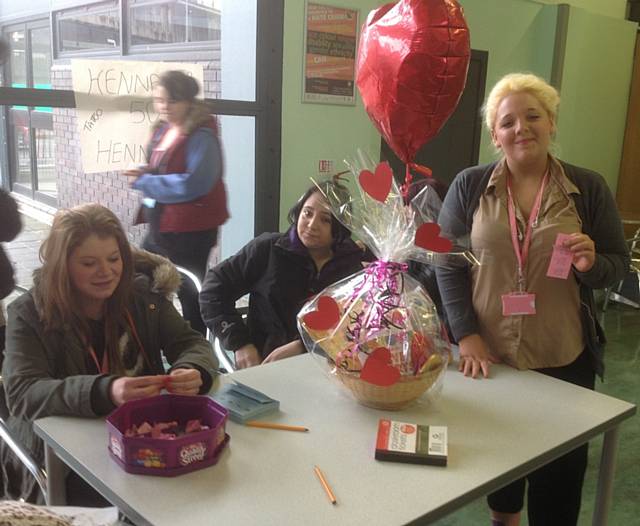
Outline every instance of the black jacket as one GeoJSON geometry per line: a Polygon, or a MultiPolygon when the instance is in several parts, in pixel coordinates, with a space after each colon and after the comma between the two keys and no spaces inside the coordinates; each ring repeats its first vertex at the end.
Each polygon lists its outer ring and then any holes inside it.
{"type": "MultiPolygon", "coordinates": [[[[573,270],[580,286],[581,313],[584,341],[591,354],[595,371],[602,377],[604,371],[603,354],[606,341],[603,330],[597,320],[593,290],[610,286],[623,278],[629,267],[630,260],[621,223],[613,197],[602,176],[592,171],[560,161],[566,175],[579,190],[581,194],[573,194],[577,212],[582,222],[582,230],[595,242],[596,258],[593,268],[584,273],[573,270]]],[[[440,213],[439,222],[444,231],[451,233],[457,239],[470,235],[474,213],[497,163],[491,164],[469,168],[457,175],[449,190],[440,213]]],[[[472,307],[471,288],[471,277],[468,269],[436,268],[437,278],[447,316],[454,338],[458,341],[465,336],[478,332],[476,315],[472,307]]]]}
{"type": "Polygon", "coordinates": [[[250,242],[235,255],[209,270],[205,279],[200,297],[201,314],[206,324],[221,341],[223,347],[234,351],[247,344],[253,343],[264,358],[276,348],[299,338],[296,321],[296,316],[307,299],[339,280],[361,270],[365,253],[350,238],[333,246],[334,256],[318,273],[313,262],[306,249],[290,231],[286,233],[265,233],[250,242]],[[246,325],[236,308],[236,300],[249,293],[249,308],[246,325]]]}
{"type": "MultiPolygon", "coordinates": [[[[7,242],[13,240],[18,234],[22,228],[21,220],[17,205],[8,193],[0,189],[0,242],[7,242]]],[[[10,294],[15,285],[12,266],[2,246],[0,246],[0,300],[10,294]]]]}

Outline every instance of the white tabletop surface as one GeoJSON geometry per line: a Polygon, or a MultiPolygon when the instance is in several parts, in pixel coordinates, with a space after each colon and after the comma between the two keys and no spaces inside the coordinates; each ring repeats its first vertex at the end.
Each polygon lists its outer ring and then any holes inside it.
{"type": "Polygon", "coordinates": [[[233,377],[281,401],[281,411],[264,419],[309,427],[308,434],[252,428],[229,422],[230,443],[216,466],[173,478],[126,474],[107,454],[107,431],[103,420],[50,417],[36,421],[37,430],[62,458],[137,522],[158,525],[252,524],[269,525],[297,524],[312,525],[402,525],[416,520],[426,524],[501,486],[611,428],[635,412],[634,405],[532,372],[518,371],[505,366],[493,366],[490,380],[470,380],[451,368],[447,373],[441,398],[434,405],[418,404],[402,412],[379,411],[360,406],[337,381],[328,377],[309,355],[233,373],[233,377]],[[447,468],[374,461],[377,422],[381,417],[410,422],[449,426],[449,460],[447,468]],[[322,469],[337,498],[337,505],[330,504],[312,469],[317,464],[322,469]]]}

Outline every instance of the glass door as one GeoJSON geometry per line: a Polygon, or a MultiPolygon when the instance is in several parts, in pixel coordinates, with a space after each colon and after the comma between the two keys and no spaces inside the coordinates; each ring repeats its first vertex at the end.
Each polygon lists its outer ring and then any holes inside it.
{"type": "MultiPolygon", "coordinates": [[[[57,204],[57,185],[55,169],[55,143],[53,131],[53,109],[49,107],[37,107],[14,105],[8,108],[8,139],[10,155],[10,181],[12,190],[53,206],[57,204]]],[[[51,89],[51,67],[52,63],[50,31],[48,23],[44,22],[30,23],[11,28],[6,34],[11,48],[7,85],[17,88],[51,89]]]]}

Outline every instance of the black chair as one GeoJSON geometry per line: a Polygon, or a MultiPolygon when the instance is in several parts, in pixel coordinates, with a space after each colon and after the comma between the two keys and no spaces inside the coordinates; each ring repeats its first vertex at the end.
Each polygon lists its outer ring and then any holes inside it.
{"type": "Polygon", "coordinates": [[[605,289],[605,294],[602,308],[603,312],[606,310],[610,301],[615,301],[640,310],[640,227],[631,239],[627,239],[631,260],[629,272],[625,278],[615,285],[605,289]]]}
{"type": "MultiPolygon", "coordinates": [[[[230,355],[231,353],[223,348],[218,338],[214,336],[212,332],[207,327],[206,334],[206,338],[211,344],[222,369],[229,373],[235,371],[235,364],[233,359],[230,355]]],[[[202,283],[194,273],[182,267],[175,265],[182,278],[190,280],[200,295],[202,288],[202,283]]]]}
{"type": "MultiPolygon", "coordinates": [[[[9,416],[9,411],[6,402],[2,378],[0,375],[0,411],[2,416],[0,418],[0,438],[26,467],[35,479],[44,497],[46,502],[48,502],[47,482],[47,474],[43,467],[37,463],[28,450],[23,447],[16,439],[7,425],[5,419],[9,416]]],[[[16,285],[15,290],[21,293],[27,292],[26,288],[16,285]]]]}
{"type": "MultiPolygon", "coordinates": [[[[49,503],[47,487],[47,474],[43,467],[37,463],[30,453],[13,436],[4,419],[0,418],[0,440],[5,443],[28,470],[35,479],[41,492],[44,496],[45,502],[49,503]]],[[[6,409],[4,396],[2,402],[6,409]]],[[[0,376],[0,387],[2,387],[1,382],[0,376]]]]}

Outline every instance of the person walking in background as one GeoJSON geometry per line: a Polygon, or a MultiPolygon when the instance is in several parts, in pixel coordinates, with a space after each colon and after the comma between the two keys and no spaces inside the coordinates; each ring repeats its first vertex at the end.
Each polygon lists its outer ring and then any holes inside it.
{"type": "MultiPolygon", "coordinates": [[[[605,337],[596,317],[593,290],[616,284],[626,273],[630,261],[616,205],[603,177],[596,173],[561,161],[550,154],[559,101],[557,90],[532,74],[509,74],[492,88],[485,105],[485,121],[494,145],[503,157],[497,162],[464,170],[456,177],[445,198],[438,223],[457,238],[470,238],[472,250],[481,264],[469,269],[437,268],[437,278],[450,327],[460,349],[459,369],[468,377],[488,376],[491,362],[503,362],[519,369],[531,369],[593,390],[596,373],[602,375],[605,337]]],[[[494,525],[513,526],[519,524],[525,489],[528,482],[528,517],[530,526],[575,526],[580,508],[588,445],[584,445],[487,497],[494,525]]]]}
{"type": "Polygon", "coordinates": [[[221,341],[223,347],[235,352],[236,366],[241,369],[299,354],[305,351],[297,329],[297,314],[306,301],[329,285],[362,269],[362,262],[367,253],[351,239],[349,231],[332,215],[329,205],[319,188],[326,194],[329,186],[336,192],[348,192],[338,181],[327,181],[307,190],[289,212],[288,217],[291,226],[286,233],[265,233],[252,240],[236,254],[208,271],[200,298],[202,314],[207,325],[221,341]],[[246,323],[235,307],[236,300],[249,293],[249,308],[246,323]]]}
{"type": "MultiPolygon", "coordinates": [[[[33,289],[12,302],[8,309],[7,338],[2,374],[7,403],[11,413],[7,425],[19,441],[41,463],[44,454],[42,441],[33,433],[32,421],[50,415],[89,417],[106,415],[127,401],[157,395],[164,388],[175,394],[194,395],[209,392],[218,366],[210,344],[181,317],[169,299],[179,285],[180,279],[173,265],[165,258],[142,251],[132,252],[121,224],[113,213],[101,205],[91,204],[57,212],[49,234],[40,249],[42,267],[35,272],[33,289]],[[171,367],[165,374],[163,354],[171,367]]],[[[5,498],[38,501],[41,497],[34,479],[3,443],[0,449],[5,498]]],[[[108,505],[72,471],[66,479],[68,502],[73,505],[108,505]]]]}
{"type": "MultiPolygon", "coordinates": [[[[159,116],[159,121],[153,129],[148,149],[149,165],[143,168],[124,171],[124,175],[133,178],[132,188],[141,191],[145,198],[135,223],[149,223],[149,229],[143,243],[143,248],[166,257],[176,264],[192,272],[202,281],[206,272],[210,251],[217,244],[218,229],[229,217],[223,174],[222,152],[219,140],[216,120],[205,103],[196,99],[199,89],[197,81],[183,72],[173,70],[161,75],[153,92],[154,107],[159,116]]],[[[205,334],[206,329],[199,310],[198,292],[189,280],[184,280],[179,292],[184,317],[190,322],[193,328],[205,334]]]]}

